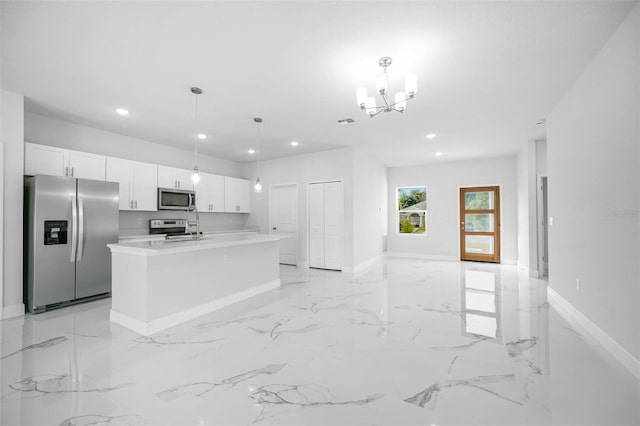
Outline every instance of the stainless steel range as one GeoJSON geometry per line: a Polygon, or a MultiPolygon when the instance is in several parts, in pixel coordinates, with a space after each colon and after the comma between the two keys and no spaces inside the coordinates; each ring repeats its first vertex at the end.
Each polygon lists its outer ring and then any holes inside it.
{"type": "Polygon", "coordinates": [[[187,219],[151,219],[149,222],[149,233],[153,235],[158,234],[166,234],[166,239],[180,239],[192,237],[193,233],[189,231],[187,219]]]}

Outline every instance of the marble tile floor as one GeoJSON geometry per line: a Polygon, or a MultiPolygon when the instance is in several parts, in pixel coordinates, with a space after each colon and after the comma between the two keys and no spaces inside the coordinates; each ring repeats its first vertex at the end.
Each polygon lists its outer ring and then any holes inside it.
{"type": "Polygon", "coordinates": [[[282,266],[282,287],[146,338],[109,322],[110,298],[1,322],[1,425],[382,425],[521,424],[525,425],[640,424],[640,383],[606,351],[568,325],[546,301],[546,281],[530,278],[514,267],[461,262],[443,262],[392,257],[360,275],[282,266]]]}

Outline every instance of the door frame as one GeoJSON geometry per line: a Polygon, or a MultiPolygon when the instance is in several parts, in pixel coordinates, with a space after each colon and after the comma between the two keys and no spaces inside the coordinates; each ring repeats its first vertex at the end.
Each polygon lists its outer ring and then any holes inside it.
{"type": "Polygon", "coordinates": [[[463,259],[463,250],[462,252],[463,244],[463,233],[458,223],[459,236],[458,241],[458,252],[461,261],[476,261],[501,264],[501,244],[502,236],[501,227],[502,205],[501,200],[502,186],[499,184],[487,184],[485,185],[459,186],[458,189],[458,203],[457,220],[459,223],[461,219],[462,203],[462,189],[475,189],[479,190],[497,188],[498,190],[498,197],[494,200],[496,205],[495,209],[496,215],[496,232],[498,233],[498,237],[494,243],[497,260],[471,259],[463,259]]]}
{"type": "Polygon", "coordinates": [[[311,238],[310,215],[310,185],[315,184],[322,184],[339,182],[342,186],[342,229],[341,236],[342,237],[341,266],[340,272],[345,270],[344,260],[345,248],[345,228],[344,224],[345,218],[345,204],[344,200],[345,194],[344,187],[344,179],[328,179],[326,180],[308,181],[306,184],[306,241],[307,254],[306,267],[310,269],[310,256],[311,238]]]}
{"type": "Polygon", "coordinates": [[[294,206],[295,214],[295,226],[296,230],[295,235],[296,240],[295,249],[296,267],[299,263],[299,237],[300,233],[299,214],[299,187],[297,182],[293,182],[289,183],[285,183],[269,184],[269,203],[268,207],[269,211],[269,217],[268,221],[269,229],[269,234],[272,234],[274,218],[272,216],[272,202],[273,198],[272,193],[274,188],[279,187],[287,187],[291,186],[295,187],[295,208],[294,206]]]}
{"type": "Polygon", "coordinates": [[[548,218],[545,214],[545,209],[548,214],[548,176],[545,174],[539,174],[537,181],[537,218],[536,222],[537,236],[537,263],[538,277],[543,277],[548,276],[548,218]],[[545,195],[545,191],[543,191],[543,180],[546,180],[546,198],[545,195]]]}

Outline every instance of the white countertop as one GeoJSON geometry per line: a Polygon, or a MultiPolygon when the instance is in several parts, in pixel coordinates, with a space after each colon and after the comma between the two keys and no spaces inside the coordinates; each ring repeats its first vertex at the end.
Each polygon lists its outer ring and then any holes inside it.
{"type": "Polygon", "coordinates": [[[281,239],[279,235],[259,234],[244,232],[238,232],[236,233],[214,234],[208,234],[202,239],[197,241],[193,240],[182,241],[160,240],[123,242],[108,245],[112,252],[126,253],[147,256],[161,255],[226,247],[277,241],[281,239]]]}
{"type": "MultiPolygon", "coordinates": [[[[147,232],[145,233],[139,230],[130,231],[121,232],[119,238],[119,242],[126,242],[131,240],[158,239],[164,239],[167,234],[151,234],[147,232]]],[[[260,229],[233,229],[229,230],[200,230],[205,235],[231,234],[240,233],[258,233],[260,229]]]]}

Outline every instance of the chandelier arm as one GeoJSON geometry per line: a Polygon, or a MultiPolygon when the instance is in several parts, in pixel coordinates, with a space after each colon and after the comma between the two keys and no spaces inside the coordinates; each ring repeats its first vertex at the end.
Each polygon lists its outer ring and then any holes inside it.
{"type": "MultiPolygon", "coordinates": [[[[391,104],[388,106],[392,108],[399,103],[402,103],[400,102],[395,102],[391,104]]],[[[410,100],[414,99],[414,97],[409,97],[411,98],[405,98],[405,102],[409,101],[410,100]]]]}
{"type": "Polygon", "coordinates": [[[377,107],[375,108],[379,110],[378,111],[371,115],[368,116],[371,118],[372,118],[376,116],[382,112],[385,111],[384,107],[377,107]]]}

